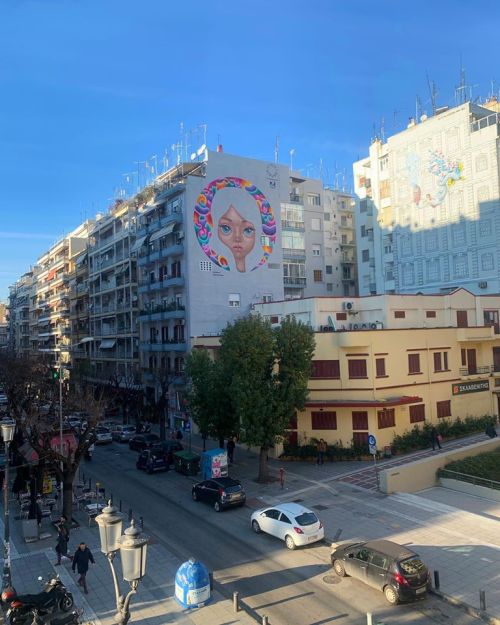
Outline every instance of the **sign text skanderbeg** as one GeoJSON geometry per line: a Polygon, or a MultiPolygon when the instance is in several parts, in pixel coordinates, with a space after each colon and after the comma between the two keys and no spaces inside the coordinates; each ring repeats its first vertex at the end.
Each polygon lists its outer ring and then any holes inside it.
{"type": "Polygon", "coordinates": [[[485,391],[489,390],[489,380],[482,380],[484,381],[457,383],[452,385],[452,394],[457,395],[469,393],[485,391]]]}

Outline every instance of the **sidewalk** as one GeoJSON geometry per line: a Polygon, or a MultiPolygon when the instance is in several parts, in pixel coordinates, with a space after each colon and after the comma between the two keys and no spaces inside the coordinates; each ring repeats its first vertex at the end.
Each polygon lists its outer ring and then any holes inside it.
{"type": "MultiPolygon", "coordinates": [[[[56,558],[54,548],[57,533],[47,522],[42,529],[53,534],[51,538],[34,543],[24,543],[20,534],[21,529],[20,522],[11,517],[12,580],[18,593],[40,592],[41,588],[37,579],[40,575],[46,578],[56,572],[74,596],[75,606],[84,609],[83,622],[87,625],[114,625],[116,608],[113,582],[106,557],[100,552],[98,530],[95,522],[89,529],[85,513],[77,512],[73,515],[81,524],[79,528],[71,531],[69,552],[73,553],[80,541],[86,542],[93,554],[96,562],[95,566],[91,566],[87,577],[89,594],[85,596],[76,581],[79,577],[71,572],[71,561],[55,567],[56,558]]],[[[256,621],[243,611],[234,614],[232,603],[215,590],[212,594],[212,602],[198,609],[185,610],[174,599],[174,584],[175,574],[181,562],[158,543],[152,542],[148,546],[146,575],[131,602],[131,622],[139,622],[143,625],[165,625],[171,623],[179,625],[210,625],[214,624],[255,625],[256,621]]],[[[119,558],[115,558],[117,574],[120,581],[119,558]]],[[[122,592],[130,588],[122,580],[121,585],[122,592]]],[[[3,536],[3,521],[0,521],[0,530],[3,536]]]]}

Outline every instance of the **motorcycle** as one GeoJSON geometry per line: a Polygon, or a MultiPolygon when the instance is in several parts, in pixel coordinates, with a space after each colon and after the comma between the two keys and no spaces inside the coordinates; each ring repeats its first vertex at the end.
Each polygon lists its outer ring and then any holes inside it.
{"type": "Polygon", "coordinates": [[[87,461],[91,461],[95,445],[93,443],[87,450],[85,453],[85,460],[87,461]]]}
{"type": "Polygon", "coordinates": [[[79,625],[81,622],[80,618],[83,613],[83,609],[74,610],[70,613],[64,615],[51,618],[47,619],[41,616],[38,610],[35,609],[32,611],[33,619],[30,625],[79,625]]]}
{"type": "MultiPolygon", "coordinates": [[[[74,602],[72,593],[68,591],[57,575],[49,579],[46,583],[43,591],[36,594],[28,594],[18,595],[14,592],[7,598],[2,597],[3,600],[9,602],[9,608],[7,612],[7,618],[10,625],[28,625],[35,609],[41,617],[58,611],[67,612],[73,608],[74,602]]],[[[43,582],[43,578],[39,576],[38,581],[43,582]]]]}

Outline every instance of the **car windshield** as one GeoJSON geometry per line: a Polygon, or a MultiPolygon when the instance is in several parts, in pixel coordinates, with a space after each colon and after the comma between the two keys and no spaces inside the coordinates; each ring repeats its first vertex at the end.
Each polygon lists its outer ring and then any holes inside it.
{"type": "Polygon", "coordinates": [[[313,512],[305,512],[295,517],[297,523],[301,526],[306,526],[311,525],[317,522],[318,522],[318,520],[316,516],[313,512]]]}
{"type": "Polygon", "coordinates": [[[426,565],[417,557],[413,557],[408,559],[400,561],[399,566],[404,573],[410,575],[414,575],[422,573],[426,570],[426,565]]]}
{"type": "Polygon", "coordinates": [[[228,486],[224,488],[225,492],[229,493],[233,493],[240,492],[242,489],[241,485],[237,484],[238,485],[234,485],[228,486]]]}

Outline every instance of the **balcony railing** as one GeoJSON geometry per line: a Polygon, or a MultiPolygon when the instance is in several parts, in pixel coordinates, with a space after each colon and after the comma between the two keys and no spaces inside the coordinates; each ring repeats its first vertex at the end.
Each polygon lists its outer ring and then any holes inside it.
{"type": "Polygon", "coordinates": [[[473,367],[471,366],[467,367],[463,367],[459,369],[460,376],[466,376],[487,375],[496,371],[497,370],[500,371],[500,368],[497,367],[495,370],[495,365],[487,365],[483,366],[477,366],[473,367]]]}
{"type": "Polygon", "coordinates": [[[306,284],[306,278],[304,277],[284,277],[284,285],[295,286],[305,286],[306,284]]]}

